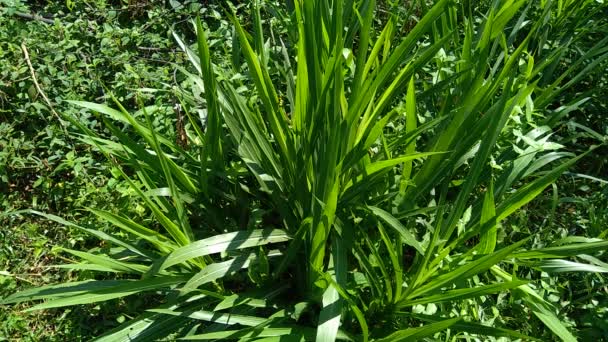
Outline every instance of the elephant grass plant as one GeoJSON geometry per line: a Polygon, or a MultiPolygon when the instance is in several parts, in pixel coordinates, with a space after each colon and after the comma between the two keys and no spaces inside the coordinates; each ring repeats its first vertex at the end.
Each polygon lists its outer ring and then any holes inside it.
{"type": "MultiPolygon", "coordinates": [[[[35,213],[91,234],[111,244],[111,250],[65,251],[83,261],[59,267],[117,273],[117,280],[91,280],[24,290],[2,300],[3,304],[43,300],[27,310],[56,308],[152,293],[161,303],[101,337],[100,341],[152,340],[169,337],[196,340],[289,341],[293,340],[412,341],[453,332],[518,339],[535,339],[504,326],[483,324],[477,313],[460,304],[507,293],[519,299],[554,335],[568,342],[577,338],[561,321],[554,306],[535,290],[533,283],[517,277],[517,266],[529,264],[580,271],[606,272],[605,265],[566,260],[577,255],[600,253],[608,247],[608,241],[578,237],[541,249],[529,249],[528,239],[508,244],[500,238],[504,220],[536,197],[582,156],[572,156],[550,141],[552,116],[541,125],[522,124],[523,134],[513,137],[513,115],[524,110],[541,114],[571,81],[570,69],[551,84],[545,72],[562,58],[562,54],[537,50],[547,21],[564,20],[566,2],[511,0],[484,2],[485,14],[471,2],[437,1],[430,7],[419,1],[423,15],[414,26],[393,15],[378,25],[375,0],[295,0],[292,12],[281,10],[283,23],[295,41],[285,44],[278,33],[267,40],[259,2],[251,4],[252,34],[245,31],[235,14],[227,14],[234,25],[233,67],[219,67],[213,57],[201,19],[195,23],[198,40],[194,50],[176,36],[197,72],[181,71],[205,99],[183,89],[177,92],[185,118],[188,147],[151,128],[154,108],[144,107],[132,114],[116,101],[116,108],[88,102],[73,103],[100,114],[113,139],[105,138],[70,119],[84,131],[78,138],[96,147],[111,160],[150,213],[150,222],[137,222],[119,214],[89,209],[118,228],[117,235],[69,223],[54,215],[35,213]]],[[[600,45],[589,58],[606,59],[606,51],[600,45]]]]}

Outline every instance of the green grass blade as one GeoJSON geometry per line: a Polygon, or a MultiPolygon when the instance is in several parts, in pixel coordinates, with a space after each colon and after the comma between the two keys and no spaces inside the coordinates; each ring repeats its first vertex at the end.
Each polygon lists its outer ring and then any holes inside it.
{"type": "Polygon", "coordinates": [[[89,262],[92,264],[100,266],[119,273],[128,273],[143,274],[148,270],[149,266],[142,265],[119,261],[104,255],[98,255],[90,253],[73,250],[65,248],[61,248],[61,250],[76,256],[89,262]]]}
{"type": "MultiPolygon", "coordinates": [[[[416,108],[416,98],[415,94],[414,77],[412,76],[408,85],[406,97],[406,109],[405,107],[406,124],[405,133],[410,134],[417,130],[417,121],[418,123],[416,108]]],[[[400,191],[403,195],[407,187],[407,183],[410,179],[412,171],[412,160],[404,162],[401,182],[400,187],[400,191]]],[[[410,154],[414,153],[416,149],[416,144],[414,140],[406,146],[405,154],[410,154]]]]}
{"type": "Polygon", "coordinates": [[[277,229],[260,229],[249,231],[240,231],[223,234],[196,241],[175,250],[166,256],[159,265],[158,272],[174,265],[179,264],[192,259],[212,254],[224,252],[276,243],[284,242],[290,240],[290,236],[285,231],[277,229]]]}
{"type": "Polygon", "coordinates": [[[200,310],[198,311],[176,311],[168,309],[151,309],[147,311],[157,313],[175,316],[186,317],[198,320],[200,320],[227,325],[235,325],[237,324],[247,326],[255,326],[266,323],[267,319],[259,317],[235,314],[227,313],[226,314],[217,312],[200,310]]]}
{"type": "Polygon", "coordinates": [[[280,148],[284,161],[290,160],[287,143],[288,138],[287,133],[288,130],[286,124],[287,120],[286,115],[279,106],[277,93],[272,84],[266,69],[261,66],[259,61],[247,38],[246,34],[242,27],[233,14],[229,16],[235,26],[237,34],[239,38],[241,47],[257,90],[266,110],[268,120],[274,136],[280,148]]]}
{"type": "Polygon", "coordinates": [[[563,172],[573,165],[590,152],[587,152],[575,158],[573,158],[552,170],[536,180],[519,189],[512,195],[504,201],[496,208],[497,216],[497,221],[501,221],[532,200],[559,177],[563,172]]]}
{"type": "Polygon", "coordinates": [[[167,252],[173,250],[177,247],[173,242],[162,234],[141,225],[131,220],[106,211],[89,208],[90,211],[104,221],[112,224],[124,231],[132,234],[149,242],[158,248],[159,250],[167,252]]]}
{"type": "MultiPolygon", "coordinates": [[[[186,216],[186,210],[183,203],[182,198],[174,181],[173,174],[168,164],[169,159],[161,148],[157,135],[153,129],[151,129],[152,145],[159,159],[163,175],[164,173],[164,180],[167,184],[169,188],[173,205],[173,209],[178,222],[176,225],[180,234],[178,236],[183,238],[182,244],[185,244],[191,241],[194,237],[188,218],[186,216]]],[[[148,127],[153,128],[152,121],[147,111],[143,107],[143,103],[140,103],[143,109],[143,111],[148,127]]]]}
{"type": "Polygon", "coordinates": [[[510,256],[519,259],[531,259],[560,258],[585,254],[589,254],[604,251],[608,248],[608,241],[596,241],[594,242],[590,242],[571,244],[554,247],[549,247],[514,253],[510,256]]]}
{"type": "Polygon", "coordinates": [[[527,283],[527,281],[520,281],[518,280],[514,281],[480,286],[472,288],[469,288],[450,290],[438,294],[425,296],[421,298],[412,300],[404,300],[397,303],[397,308],[401,308],[415,305],[419,305],[431,303],[436,303],[448,301],[456,301],[468,298],[473,298],[501,292],[512,289],[527,283]]]}
{"type": "Polygon", "coordinates": [[[219,332],[212,332],[194,335],[182,339],[185,340],[213,340],[241,338],[241,339],[252,338],[257,338],[280,337],[284,339],[289,336],[304,336],[306,340],[313,341],[315,336],[313,329],[301,327],[291,327],[288,326],[284,327],[269,327],[251,332],[244,329],[242,330],[227,330],[219,332]]]}
{"type": "MultiPolygon", "coordinates": [[[[450,330],[460,331],[472,334],[478,334],[484,336],[504,337],[511,338],[521,339],[525,341],[543,341],[513,330],[493,327],[473,322],[466,322],[460,321],[450,326],[450,330]]],[[[440,317],[407,313],[403,313],[419,320],[433,323],[434,322],[442,321],[444,318],[440,317]]]]}
{"type": "Polygon", "coordinates": [[[32,288],[18,292],[0,300],[0,304],[10,304],[43,299],[53,299],[83,294],[88,291],[97,291],[109,289],[125,283],[125,280],[107,280],[103,281],[85,280],[86,281],[72,282],[54,285],[47,285],[35,288],[32,288]]]}
{"type": "MultiPolygon", "coordinates": [[[[316,334],[316,341],[323,341],[332,342],[336,340],[341,322],[343,301],[335,287],[331,283],[323,294],[322,301],[323,307],[319,315],[319,322],[316,334]]],[[[347,252],[345,242],[342,238],[334,234],[332,240],[332,244],[333,248],[329,266],[333,274],[334,281],[342,287],[346,286],[347,264],[347,252]]]]}
{"type": "Polygon", "coordinates": [[[127,322],[119,327],[105,333],[92,341],[97,342],[140,342],[155,341],[163,339],[175,332],[174,331],[188,322],[188,318],[184,317],[163,315],[159,314],[144,313],[133,320],[127,322]]]}
{"type": "Polygon", "coordinates": [[[594,265],[590,264],[582,263],[559,259],[554,259],[552,260],[544,260],[537,262],[533,263],[533,266],[538,268],[545,272],[550,273],[577,272],[608,273],[608,265],[594,265]]]}
{"type": "Polygon", "coordinates": [[[485,194],[482,209],[480,226],[489,226],[486,232],[480,234],[479,251],[483,254],[488,254],[494,252],[496,246],[497,232],[495,217],[496,215],[495,210],[493,181],[491,178],[489,186],[485,194]]]}
{"type": "Polygon", "coordinates": [[[251,262],[258,256],[254,253],[249,253],[223,262],[213,263],[204,267],[201,271],[191,277],[187,282],[180,290],[182,296],[194,290],[201,285],[211,282],[226,276],[234,274],[244,268],[248,268],[251,262]]]}
{"type": "MultiPolygon", "coordinates": [[[[395,292],[394,299],[395,301],[401,297],[403,278],[403,270],[401,264],[402,257],[400,252],[401,248],[398,248],[397,245],[392,242],[388,234],[381,223],[378,223],[378,230],[384,243],[391,262],[394,273],[393,284],[394,282],[395,292]]],[[[397,239],[398,243],[400,243],[402,239],[397,239]]]]}
{"type": "Polygon", "coordinates": [[[418,297],[432,291],[439,289],[444,286],[455,282],[459,280],[464,280],[474,275],[478,274],[487,270],[510,255],[515,250],[523,245],[528,239],[523,240],[493,253],[482,257],[476,260],[472,261],[449,272],[438,276],[427,283],[414,290],[406,299],[410,299],[418,297]]]}
{"type": "Polygon", "coordinates": [[[204,84],[204,93],[207,104],[207,130],[205,138],[206,145],[203,150],[203,161],[206,162],[208,158],[212,158],[212,165],[222,171],[224,158],[222,148],[222,134],[221,130],[222,122],[216,85],[216,76],[213,68],[205,31],[202,26],[199,15],[196,20],[197,44],[202,76],[204,84]]]}
{"type": "MultiPolygon", "coordinates": [[[[160,290],[185,282],[188,278],[183,276],[166,276],[157,278],[144,280],[126,281],[122,281],[117,285],[100,288],[93,282],[83,284],[79,284],[80,294],[75,294],[71,293],[60,298],[53,299],[47,302],[33,306],[25,311],[31,311],[76,305],[81,304],[89,304],[127,296],[145,291],[160,290]]],[[[39,288],[32,295],[44,298],[49,298],[43,294],[44,288],[39,288]]],[[[69,286],[66,291],[70,290],[69,286]]]]}
{"type": "Polygon", "coordinates": [[[416,328],[410,328],[402,330],[395,332],[384,338],[377,340],[377,342],[395,342],[418,341],[423,338],[431,336],[437,332],[447,329],[456,323],[462,320],[461,318],[451,318],[453,319],[448,319],[416,328]]]}
{"type": "MultiPolygon", "coordinates": [[[[516,289],[516,290],[527,305],[533,312],[554,334],[565,342],[575,342],[577,340],[565,326],[555,313],[555,308],[534,291],[529,285],[522,285],[516,289]]],[[[491,270],[494,274],[508,282],[512,281],[512,276],[497,266],[493,266],[491,270]]]]}
{"type": "Polygon", "coordinates": [[[124,241],[116,238],[108,234],[101,231],[82,227],[73,223],[69,222],[58,216],[52,214],[48,214],[40,212],[33,210],[23,210],[19,211],[4,213],[0,213],[0,218],[4,215],[22,214],[32,214],[40,216],[65,226],[75,228],[94,236],[103,241],[107,241],[115,244],[131,251],[136,254],[140,255],[146,258],[152,259],[154,257],[153,254],[148,251],[142,249],[124,241]]]}
{"type": "Polygon", "coordinates": [[[423,256],[425,252],[421,244],[416,239],[414,235],[393,216],[389,213],[379,208],[371,206],[366,207],[375,215],[380,218],[384,221],[398,233],[399,233],[404,243],[412,247],[418,251],[423,256]]]}

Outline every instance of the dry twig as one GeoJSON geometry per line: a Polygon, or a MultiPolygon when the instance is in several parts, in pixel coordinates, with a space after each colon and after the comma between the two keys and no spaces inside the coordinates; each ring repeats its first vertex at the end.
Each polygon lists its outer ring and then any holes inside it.
{"type": "Polygon", "coordinates": [[[39,15],[34,14],[22,13],[18,12],[14,14],[18,17],[19,17],[30,20],[39,21],[48,24],[54,24],[54,20],[43,17],[39,15]]]}
{"type": "Polygon", "coordinates": [[[50,110],[52,114],[56,117],[64,132],[71,145],[73,145],[69,136],[67,129],[63,123],[59,114],[55,111],[54,107],[47,96],[42,89],[36,77],[34,68],[33,68],[25,42],[22,42],[21,47],[25,59],[31,73],[34,84],[37,91],[43,98],[50,110]]]}

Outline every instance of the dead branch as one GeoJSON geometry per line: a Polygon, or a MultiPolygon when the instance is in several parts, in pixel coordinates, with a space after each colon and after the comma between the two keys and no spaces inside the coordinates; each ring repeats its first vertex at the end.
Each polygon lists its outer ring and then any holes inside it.
{"type": "Polygon", "coordinates": [[[54,24],[54,20],[43,17],[35,14],[30,14],[17,12],[13,14],[24,19],[39,21],[48,24],[54,24]]]}
{"type": "Polygon", "coordinates": [[[42,89],[36,77],[34,68],[33,68],[25,42],[22,42],[21,47],[25,59],[31,73],[32,79],[36,88],[37,92],[41,95],[48,106],[52,114],[57,118],[59,123],[63,129],[67,139],[70,139],[69,135],[66,128],[61,119],[60,115],[55,111],[54,107],[45,93],[42,89]]]}

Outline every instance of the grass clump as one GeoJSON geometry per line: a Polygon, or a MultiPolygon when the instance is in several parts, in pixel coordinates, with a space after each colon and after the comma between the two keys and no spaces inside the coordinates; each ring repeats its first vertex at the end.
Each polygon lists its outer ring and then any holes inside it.
{"type": "MultiPolygon", "coordinates": [[[[441,0],[431,6],[418,2],[419,20],[414,24],[393,15],[376,21],[376,1],[295,1],[291,9],[271,8],[279,19],[279,27],[265,25],[258,1],[251,3],[251,33],[247,32],[233,13],[225,12],[234,26],[231,63],[215,63],[203,22],[196,20],[197,43],[194,50],[175,35],[196,70],[181,69],[189,89],[174,87],[177,140],[154,128],[155,108],[142,105],[132,114],[116,99],[113,107],[79,100],[72,103],[97,113],[113,137],[107,139],[69,116],[72,124],[82,129],[79,138],[105,154],[145,208],[149,219],[142,222],[110,211],[90,209],[100,220],[113,224],[120,233],[112,234],[72,223],[52,214],[34,213],[98,237],[112,247],[87,251],[63,250],[81,260],[64,268],[115,273],[118,279],[84,281],[41,287],[16,293],[2,300],[5,304],[44,299],[28,311],[100,302],[149,292],[154,299],[145,312],[104,335],[99,340],[149,340],[180,337],[188,339],[405,341],[458,334],[528,339],[556,336],[566,341],[576,340],[572,327],[564,323],[555,305],[519,270],[527,268],[554,271],[608,272],[600,258],[608,245],[603,237],[570,236],[542,247],[535,244],[538,234],[511,235],[506,223],[580,159],[553,140],[552,131],[568,109],[549,110],[562,93],[593,69],[568,68],[555,75],[569,43],[547,48],[547,23],[578,30],[584,23],[582,12],[604,7],[588,1],[574,10],[574,2],[493,1],[478,5],[441,0]],[[544,328],[538,336],[529,336],[498,315],[516,308],[537,319],[544,328]]],[[[596,45],[575,64],[598,65],[608,57],[603,45],[596,45]]]]}

